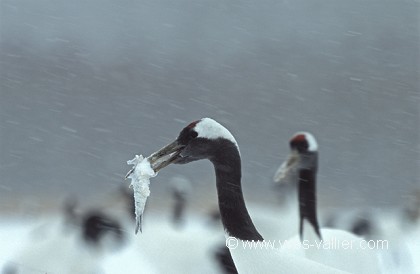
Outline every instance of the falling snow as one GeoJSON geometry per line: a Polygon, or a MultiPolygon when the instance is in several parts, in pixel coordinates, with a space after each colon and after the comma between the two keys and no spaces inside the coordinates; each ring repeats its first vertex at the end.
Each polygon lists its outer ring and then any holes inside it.
{"type": "MultiPolygon", "coordinates": [[[[372,219],[386,219],[384,228],[389,230],[388,219],[397,222],[420,186],[420,122],[420,42],[419,1],[355,1],[351,0],[237,1],[99,1],[1,0],[0,34],[0,238],[4,244],[0,251],[0,266],[26,239],[39,240],[37,220],[46,224],[63,218],[64,200],[75,195],[80,201],[79,213],[86,207],[95,206],[107,213],[116,209],[113,195],[123,185],[133,194],[123,179],[127,167],[124,162],[136,151],[153,151],[177,137],[179,130],[192,121],[210,116],[231,130],[241,150],[243,190],[247,203],[262,208],[255,216],[294,223],[282,205],[289,199],[287,183],[274,192],[272,177],[289,152],[288,140],[292,133],[302,130],[312,132],[319,142],[320,152],[318,196],[320,214],[328,215],[330,208],[340,208],[343,215],[350,215],[354,207],[372,212],[372,219]]],[[[173,206],[167,183],[180,174],[192,182],[194,195],[187,205],[187,218],[195,229],[200,221],[209,229],[205,213],[217,206],[213,172],[206,161],[183,167],[173,165],[161,172],[150,197],[147,185],[152,173],[139,174],[137,188],[143,208],[147,198],[150,212],[159,212],[159,218],[152,214],[145,220],[143,233],[170,235],[176,234],[167,222],[173,206]]],[[[388,234],[404,243],[419,242],[419,232],[408,233],[404,224],[388,234]]],[[[123,235],[132,235],[131,215],[124,220],[129,224],[122,227],[123,235]]],[[[188,251],[164,250],[182,258],[192,256],[188,251]]],[[[159,264],[160,255],[140,262],[159,264]]],[[[271,226],[256,222],[256,226],[269,233],[271,226]]],[[[291,169],[283,169],[276,175],[294,175],[291,169]]],[[[414,254],[420,254],[418,246],[406,244],[414,254]]],[[[162,250],[150,243],[149,248],[159,254],[162,250]]],[[[143,248],[139,245],[129,250],[137,252],[143,248]]],[[[204,273],[203,269],[193,269],[192,273],[204,273]]],[[[273,225],[276,234],[283,230],[273,225]]],[[[74,237],[81,230],[71,230],[74,237]]],[[[41,269],[39,273],[49,273],[48,269],[41,269]]],[[[168,273],[172,268],[156,272],[168,273]]],[[[343,229],[349,228],[339,221],[343,229]]],[[[104,251],[99,260],[105,259],[104,251]]]]}

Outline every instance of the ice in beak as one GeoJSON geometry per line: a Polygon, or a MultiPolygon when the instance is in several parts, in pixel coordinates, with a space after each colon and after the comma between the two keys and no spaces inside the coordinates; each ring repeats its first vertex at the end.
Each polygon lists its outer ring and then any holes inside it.
{"type": "MultiPolygon", "coordinates": [[[[172,163],[176,160],[181,151],[184,146],[179,144],[177,140],[176,140],[157,151],[153,153],[148,157],[147,158],[150,163],[151,166],[155,173],[159,172],[162,169],[172,163]]],[[[126,174],[125,179],[126,179],[132,174],[135,168],[135,166],[126,174]]]]}

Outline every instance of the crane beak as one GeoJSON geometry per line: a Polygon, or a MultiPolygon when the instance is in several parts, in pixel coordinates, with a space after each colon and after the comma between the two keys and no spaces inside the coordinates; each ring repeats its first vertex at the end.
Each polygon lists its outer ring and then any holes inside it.
{"type": "Polygon", "coordinates": [[[182,151],[182,150],[185,146],[178,143],[178,140],[175,140],[175,141],[167,145],[154,153],[148,157],[150,163],[153,169],[156,173],[162,169],[170,164],[175,162],[179,157],[179,155],[182,151]]]}
{"type": "Polygon", "coordinates": [[[300,155],[299,154],[296,150],[292,150],[287,160],[283,162],[276,172],[273,178],[274,182],[282,184],[282,183],[289,182],[294,174],[297,166],[298,166],[299,159],[300,155]]]}

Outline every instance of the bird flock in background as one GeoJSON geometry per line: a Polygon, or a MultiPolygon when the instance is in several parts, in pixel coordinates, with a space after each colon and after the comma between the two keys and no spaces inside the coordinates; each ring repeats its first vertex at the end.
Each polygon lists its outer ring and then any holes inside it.
{"type": "Polygon", "coordinates": [[[238,145],[233,135],[222,125],[210,118],[204,118],[190,124],[181,131],[177,139],[154,154],[164,158],[165,167],[174,164],[187,164],[198,160],[207,159],[213,164],[215,172],[218,208],[205,215],[192,210],[187,215],[187,208],[194,208],[189,198],[194,194],[193,184],[183,176],[174,177],[167,187],[174,201],[169,214],[146,214],[142,235],[134,235],[135,218],[132,190],[126,186],[110,192],[103,202],[91,207],[80,207],[75,199],[66,200],[60,214],[38,224],[17,222],[8,226],[0,226],[3,244],[0,255],[1,273],[6,274],[31,273],[420,273],[420,191],[404,208],[392,211],[352,209],[340,209],[318,212],[316,196],[319,146],[314,136],[307,132],[298,132],[289,139],[290,155],[273,176],[278,191],[286,191],[287,185],[293,186],[293,190],[288,192],[286,202],[273,208],[246,202],[242,194],[241,173],[241,157],[238,145]],[[347,243],[352,243],[352,248],[319,248],[320,243],[347,243]],[[368,243],[382,243],[385,239],[387,245],[380,248],[366,248],[368,243]],[[276,243],[269,246],[260,247],[267,243],[276,243]]]}

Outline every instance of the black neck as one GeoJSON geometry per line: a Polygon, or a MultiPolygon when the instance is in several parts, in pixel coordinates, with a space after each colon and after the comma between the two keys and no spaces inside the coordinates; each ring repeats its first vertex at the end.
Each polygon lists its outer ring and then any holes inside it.
{"type": "Polygon", "coordinates": [[[236,146],[232,142],[221,140],[217,154],[211,159],[215,169],[219,208],[222,222],[225,229],[230,236],[243,240],[264,240],[256,229],[250,217],[245,204],[241,184],[241,162],[239,152],[236,146]]]}
{"type": "MultiPolygon", "coordinates": [[[[305,218],[312,226],[315,232],[320,239],[322,239],[317,218],[316,205],[316,167],[312,168],[304,169],[299,169],[298,194],[299,202],[300,224],[300,237],[303,241],[303,222],[305,218]]],[[[309,227],[305,229],[310,229],[309,227]]]]}

